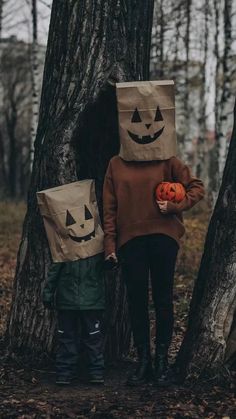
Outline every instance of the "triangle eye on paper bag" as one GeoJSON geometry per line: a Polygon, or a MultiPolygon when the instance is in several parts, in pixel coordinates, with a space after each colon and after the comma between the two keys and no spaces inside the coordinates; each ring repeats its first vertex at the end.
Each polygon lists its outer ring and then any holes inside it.
{"type": "Polygon", "coordinates": [[[158,105],[156,112],[155,119],[153,120],[158,121],[163,121],[163,118],[159,107],[158,105]]]}
{"type": "Polygon", "coordinates": [[[93,218],[93,217],[86,205],[85,206],[85,220],[88,220],[93,218]]]}
{"type": "Polygon", "coordinates": [[[37,192],[37,198],[40,212],[42,215],[53,262],[67,262],[85,259],[94,256],[103,252],[104,248],[104,236],[98,210],[95,188],[95,179],[85,179],[73,182],[37,192]],[[85,214],[89,220],[85,220],[85,214]]]}
{"type": "Polygon", "coordinates": [[[68,210],[67,209],[66,218],[66,226],[69,226],[75,224],[76,222],[68,210]]]}
{"type": "Polygon", "coordinates": [[[145,161],[164,160],[169,159],[177,154],[176,134],[175,123],[175,111],[174,80],[153,80],[151,81],[137,81],[116,83],[116,91],[118,115],[120,146],[119,156],[126,161],[145,161]]]}
{"type": "Polygon", "coordinates": [[[134,122],[138,123],[136,122],[141,122],[141,118],[137,108],[136,107],[132,117],[131,122],[135,123],[134,122]]]}

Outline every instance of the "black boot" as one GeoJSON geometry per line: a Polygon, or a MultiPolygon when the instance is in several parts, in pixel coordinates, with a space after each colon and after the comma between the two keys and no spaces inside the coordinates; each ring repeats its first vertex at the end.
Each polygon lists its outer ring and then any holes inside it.
{"type": "Polygon", "coordinates": [[[137,386],[142,384],[148,381],[152,378],[152,367],[150,350],[150,346],[148,345],[143,345],[138,347],[137,346],[138,358],[138,366],[135,372],[129,377],[127,381],[127,385],[132,386],[137,386]]]}
{"type": "Polygon", "coordinates": [[[155,361],[154,370],[154,383],[157,385],[162,386],[166,386],[170,384],[170,380],[168,358],[168,346],[164,344],[157,346],[156,349],[155,361]]]}

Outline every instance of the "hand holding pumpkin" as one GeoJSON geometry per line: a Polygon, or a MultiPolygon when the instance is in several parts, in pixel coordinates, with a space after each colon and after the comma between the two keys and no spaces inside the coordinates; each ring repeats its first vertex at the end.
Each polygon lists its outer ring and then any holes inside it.
{"type": "Polygon", "coordinates": [[[184,187],[181,183],[167,182],[161,182],[161,183],[157,185],[155,193],[156,195],[156,200],[158,201],[167,202],[165,201],[170,201],[174,203],[179,203],[185,198],[186,192],[184,187]]]}
{"type": "Polygon", "coordinates": [[[167,205],[167,201],[160,201],[156,200],[157,203],[161,212],[161,213],[166,214],[168,212],[167,205]]]}
{"type": "Polygon", "coordinates": [[[178,203],[182,201],[185,197],[186,193],[184,186],[180,183],[164,182],[160,182],[162,183],[158,184],[155,191],[156,201],[162,214],[167,214],[171,212],[168,208],[168,202],[178,203]]]}

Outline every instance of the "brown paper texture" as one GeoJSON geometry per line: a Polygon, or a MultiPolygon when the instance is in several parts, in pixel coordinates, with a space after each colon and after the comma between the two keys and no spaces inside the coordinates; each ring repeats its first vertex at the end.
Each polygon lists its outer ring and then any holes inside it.
{"type": "Polygon", "coordinates": [[[72,261],[89,257],[97,254],[103,251],[103,233],[96,200],[94,180],[84,180],[37,192],[37,198],[40,210],[44,223],[53,261],[58,262],[72,261]]]}
{"type": "Polygon", "coordinates": [[[120,142],[121,144],[119,155],[125,160],[130,161],[139,161],[164,160],[176,155],[177,151],[176,141],[175,118],[175,109],[174,82],[171,80],[155,81],[116,83],[116,89],[118,109],[120,142]]]}

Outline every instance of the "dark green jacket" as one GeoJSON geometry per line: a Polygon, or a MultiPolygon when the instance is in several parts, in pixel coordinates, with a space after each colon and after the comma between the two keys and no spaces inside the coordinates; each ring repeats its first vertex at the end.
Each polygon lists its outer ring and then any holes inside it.
{"type": "Polygon", "coordinates": [[[79,310],[104,309],[105,301],[104,278],[103,266],[104,264],[104,257],[102,253],[88,258],[70,262],[54,263],[50,266],[46,283],[44,288],[42,297],[44,303],[53,304],[56,309],[63,310],[79,310]]]}

